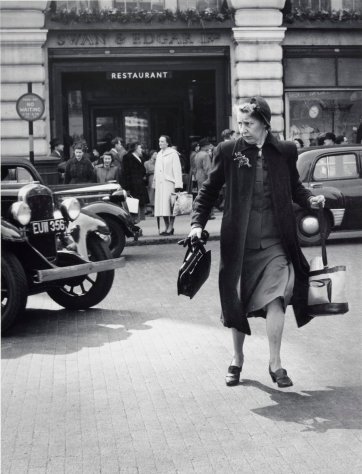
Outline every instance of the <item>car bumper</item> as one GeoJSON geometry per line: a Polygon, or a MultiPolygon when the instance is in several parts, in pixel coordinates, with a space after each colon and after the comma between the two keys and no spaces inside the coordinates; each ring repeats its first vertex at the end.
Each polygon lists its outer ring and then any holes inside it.
{"type": "Polygon", "coordinates": [[[37,270],[35,277],[36,283],[41,283],[58,280],[67,279],[88,274],[111,270],[125,266],[125,260],[124,256],[119,258],[93,262],[89,262],[77,265],[41,270],[37,270]]]}

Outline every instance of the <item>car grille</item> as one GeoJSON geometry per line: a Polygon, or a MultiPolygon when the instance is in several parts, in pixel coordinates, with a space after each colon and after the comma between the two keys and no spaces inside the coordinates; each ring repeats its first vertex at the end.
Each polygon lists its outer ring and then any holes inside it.
{"type": "MultiPolygon", "coordinates": [[[[25,192],[24,199],[30,208],[31,210],[31,221],[40,221],[54,218],[54,212],[53,197],[51,191],[47,188],[43,186],[34,186],[25,192]]],[[[29,234],[29,243],[33,246],[45,257],[50,261],[55,260],[57,255],[56,248],[56,238],[55,234],[35,235],[29,234]]]]}

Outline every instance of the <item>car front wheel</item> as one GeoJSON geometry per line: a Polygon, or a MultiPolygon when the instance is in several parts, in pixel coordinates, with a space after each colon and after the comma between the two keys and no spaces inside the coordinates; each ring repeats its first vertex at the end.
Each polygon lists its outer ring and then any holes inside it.
{"type": "Polygon", "coordinates": [[[116,258],[120,257],[124,249],[126,242],[126,238],[124,230],[122,226],[115,218],[110,216],[106,214],[100,214],[100,216],[106,223],[109,229],[111,234],[111,238],[109,246],[112,254],[112,258],[116,258]]]}
{"type": "MultiPolygon", "coordinates": [[[[112,286],[114,278],[114,270],[107,270],[107,271],[95,273],[84,276],[69,278],[69,281],[64,286],[55,288],[48,290],[48,295],[58,304],[66,308],[75,310],[86,309],[100,303],[106,296],[109,292],[112,286]]],[[[87,241],[89,260],[96,261],[106,260],[112,258],[111,252],[106,244],[93,235],[89,237],[87,241]]]]}
{"type": "Polygon", "coordinates": [[[1,318],[1,330],[3,334],[14,324],[17,318],[24,310],[26,305],[28,292],[28,286],[26,276],[23,267],[17,257],[10,251],[3,249],[1,260],[1,307],[2,311],[1,318]]]}
{"type": "MultiPolygon", "coordinates": [[[[308,210],[302,210],[297,212],[296,216],[297,232],[299,242],[303,246],[309,246],[316,245],[320,244],[321,240],[319,228],[319,224],[317,214],[312,211],[308,210]]],[[[326,211],[324,215],[325,217],[325,234],[327,239],[330,234],[331,230],[331,221],[326,211]]]]}

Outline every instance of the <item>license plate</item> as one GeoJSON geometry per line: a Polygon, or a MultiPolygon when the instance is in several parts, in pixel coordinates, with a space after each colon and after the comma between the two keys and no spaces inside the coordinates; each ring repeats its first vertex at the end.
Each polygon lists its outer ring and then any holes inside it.
{"type": "Polygon", "coordinates": [[[52,219],[48,220],[36,221],[31,222],[31,229],[33,234],[35,235],[53,233],[63,231],[66,229],[66,224],[64,220],[65,219],[52,219]]]}

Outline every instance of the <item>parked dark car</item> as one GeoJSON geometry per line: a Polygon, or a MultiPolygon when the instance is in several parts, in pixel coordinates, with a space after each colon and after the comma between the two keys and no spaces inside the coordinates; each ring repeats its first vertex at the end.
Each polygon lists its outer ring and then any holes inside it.
{"type": "MultiPolygon", "coordinates": [[[[301,180],[305,186],[311,190],[315,195],[322,194],[326,197],[325,213],[326,231],[327,237],[332,231],[345,230],[362,230],[362,145],[342,145],[330,147],[326,146],[305,148],[299,150],[299,156],[297,165],[301,180]]],[[[302,245],[311,245],[320,243],[319,228],[316,211],[303,209],[296,205],[295,209],[296,213],[298,237],[302,245]]]]}
{"type": "MultiPolygon", "coordinates": [[[[81,207],[97,215],[105,220],[111,232],[110,248],[113,258],[119,257],[122,253],[126,243],[126,237],[137,240],[141,233],[141,229],[135,225],[126,205],[126,192],[122,190],[120,185],[116,183],[98,184],[88,184],[69,184],[49,185],[49,188],[53,191],[55,200],[60,202],[66,197],[74,197],[79,200],[81,207]]],[[[21,183],[23,184],[37,182],[44,184],[42,178],[34,166],[26,158],[15,158],[2,158],[1,166],[2,182],[9,183],[21,183]]]]}
{"type": "Polygon", "coordinates": [[[10,328],[25,308],[28,295],[45,292],[61,306],[71,309],[86,309],[101,302],[111,289],[114,277],[114,269],[124,265],[124,258],[112,259],[109,248],[110,232],[105,222],[97,216],[81,209],[78,200],[74,198],[65,198],[56,209],[52,191],[46,186],[33,182],[26,184],[2,181],[1,198],[1,279],[2,333],[10,328]]]}

